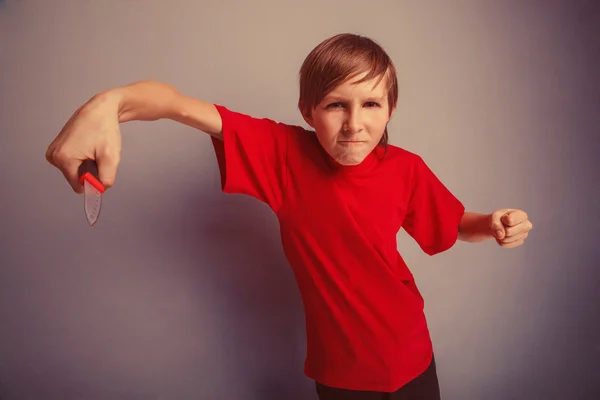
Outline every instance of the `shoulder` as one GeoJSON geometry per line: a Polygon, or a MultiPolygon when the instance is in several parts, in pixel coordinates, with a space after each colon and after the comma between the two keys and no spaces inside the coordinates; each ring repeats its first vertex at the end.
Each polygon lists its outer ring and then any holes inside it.
{"type": "Polygon", "coordinates": [[[231,108],[218,104],[214,104],[224,122],[226,121],[235,125],[241,125],[262,126],[282,129],[283,130],[291,128],[292,126],[269,117],[256,115],[251,115],[245,112],[232,110],[231,108]]]}
{"type": "Polygon", "coordinates": [[[241,111],[234,110],[226,106],[218,104],[214,104],[223,121],[224,125],[237,128],[268,128],[275,131],[292,133],[297,135],[305,133],[309,133],[311,132],[300,126],[284,122],[265,115],[251,114],[241,111]]]}
{"type": "Polygon", "coordinates": [[[383,159],[384,170],[393,175],[395,181],[402,181],[406,185],[413,187],[420,184],[425,184],[430,181],[437,179],[433,172],[422,156],[416,153],[400,147],[388,144],[387,150],[383,159]]]}
{"type": "Polygon", "coordinates": [[[400,147],[393,145],[388,144],[385,150],[385,156],[384,160],[388,162],[391,165],[402,168],[405,171],[407,167],[411,170],[414,168],[418,168],[426,163],[420,155],[400,147]]]}

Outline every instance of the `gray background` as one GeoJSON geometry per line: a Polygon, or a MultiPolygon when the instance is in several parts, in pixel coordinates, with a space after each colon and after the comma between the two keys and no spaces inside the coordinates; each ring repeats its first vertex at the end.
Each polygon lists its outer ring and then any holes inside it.
{"type": "Polygon", "coordinates": [[[246,197],[222,195],[209,136],[169,121],[122,124],[124,152],[115,187],[106,193],[100,222],[91,229],[85,222],[82,198],[74,194],[59,172],[44,161],[44,150],[76,108],[98,91],[142,79],[157,79],[174,85],[186,94],[261,117],[301,124],[297,102],[297,71],[308,52],[322,39],[342,31],[366,34],[381,42],[398,66],[400,83],[399,109],[390,126],[391,142],[420,154],[469,210],[487,212],[506,207],[525,208],[536,227],[524,247],[504,251],[491,242],[477,245],[458,243],[451,251],[434,257],[425,256],[404,232],[399,233],[399,247],[411,267],[424,296],[436,352],[443,397],[447,399],[600,399],[600,284],[598,156],[600,119],[598,3],[585,1],[279,1],[7,0],[0,2],[0,170],[0,399],[315,399],[313,383],[303,376],[304,324],[299,293],[282,253],[276,220],[266,206],[246,197]]]}

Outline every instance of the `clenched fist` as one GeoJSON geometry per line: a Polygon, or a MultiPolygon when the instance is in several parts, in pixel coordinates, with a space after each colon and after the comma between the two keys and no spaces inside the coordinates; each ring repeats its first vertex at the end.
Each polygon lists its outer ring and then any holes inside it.
{"type": "Polygon", "coordinates": [[[494,237],[499,245],[504,248],[513,248],[523,244],[533,226],[529,220],[527,215],[524,211],[516,209],[501,209],[490,214],[490,219],[489,223],[494,237]]]}

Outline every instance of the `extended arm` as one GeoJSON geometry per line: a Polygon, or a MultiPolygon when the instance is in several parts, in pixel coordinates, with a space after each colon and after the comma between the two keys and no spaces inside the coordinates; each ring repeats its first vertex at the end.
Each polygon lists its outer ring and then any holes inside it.
{"type": "Polygon", "coordinates": [[[214,105],[184,95],[170,85],[154,81],[140,81],[129,85],[108,90],[98,94],[78,108],[46,150],[46,159],[63,173],[75,192],[82,193],[82,188],[77,179],[77,171],[80,164],[87,159],[96,160],[100,179],[106,188],[113,186],[120,159],[121,149],[121,138],[119,123],[135,120],[152,121],[162,119],[170,119],[187,125],[205,132],[216,138],[222,139],[222,121],[219,113],[214,105]]]}
{"type": "Polygon", "coordinates": [[[123,87],[112,89],[99,95],[106,97],[106,101],[118,104],[119,123],[134,120],[140,120],[151,121],[161,119],[171,119],[207,133],[222,140],[222,120],[215,106],[207,102],[183,95],[174,87],[167,84],[155,81],[141,81],[123,87]]]}
{"type": "Polygon", "coordinates": [[[458,239],[466,242],[475,243],[484,241],[490,239],[495,239],[500,246],[506,248],[516,247],[523,244],[533,226],[526,213],[523,211],[515,209],[502,209],[489,214],[483,214],[471,212],[464,213],[459,225],[459,230],[458,239]]]}

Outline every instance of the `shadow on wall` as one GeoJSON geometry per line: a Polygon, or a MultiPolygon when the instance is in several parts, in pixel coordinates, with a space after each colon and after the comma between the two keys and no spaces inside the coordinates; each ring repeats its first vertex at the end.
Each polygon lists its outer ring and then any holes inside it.
{"type": "Polygon", "coordinates": [[[181,207],[181,211],[196,210],[192,213],[182,212],[178,215],[169,215],[170,225],[179,240],[171,240],[184,246],[180,251],[185,251],[202,266],[199,279],[209,279],[220,311],[225,316],[220,321],[219,331],[228,335],[224,340],[227,351],[235,360],[235,370],[244,375],[234,379],[233,385],[240,385],[244,400],[290,400],[311,399],[315,392],[311,381],[304,377],[305,337],[304,315],[300,295],[291,269],[284,256],[276,217],[267,206],[248,196],[223,194],[218,187],[204,183],[200,192],[188,194],[189,207],[181,207]]]}

